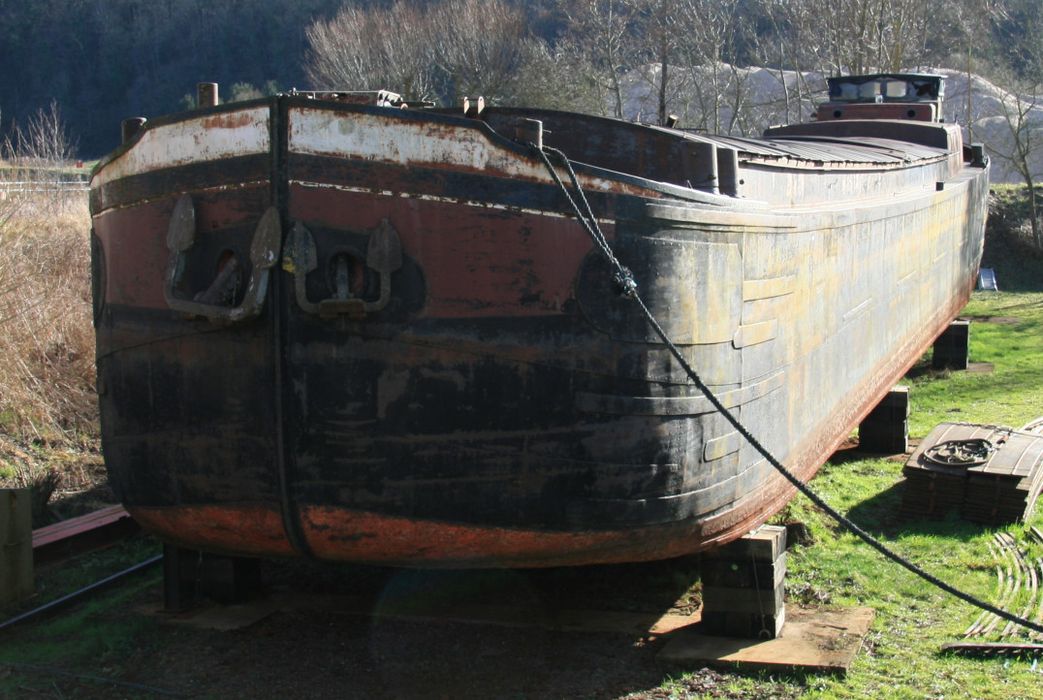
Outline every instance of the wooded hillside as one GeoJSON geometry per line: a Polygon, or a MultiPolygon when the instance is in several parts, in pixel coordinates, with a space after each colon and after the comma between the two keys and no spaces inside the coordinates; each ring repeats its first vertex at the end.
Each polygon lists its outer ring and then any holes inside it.
{"type": "MultiPolygon", "coordinates": [[[[0,0],[0,136],[56,101],[82,157],[96,157],[117,145],[120,120],[130,116],[153,116],[181,109],[198,81],[219,81],[224,99],[302,87],[419,89],[427,97],[445,100],[473,91],[515,100],[662,121],[666,109],[699,101],[694,127],[722,128],[720,110],[740,99],[736,69],[757,65],[798,75],[940,66],[983,74],[1003,84],[1024,81],[1037,87],[1043,74],[1043,23],[1037,0],[699,0],[506,0],[484,3],[461,0],[357,1],[325,0],[0,0]],[[625,82],[646,81],[648,98],[639,115],[626,112],[625,82]],[[347,72],[332,69],[329,59],[336,52],[355,63],[347,72]],[[437,11],[448,2],[452,11],[437,11]]],[[[796,84],[779,114],[799,118],[809,88],[796,84]]],[[[753,126],[736,118],[733,110],[723,126],[734,132],[753,126]]]]}
{"type": "Polygon", "coordinates": [[[271,81],[279,90],[304,85],[305,28],[313,21],[336,12],[340,0],[0,0],[0,117],[6,130],[13,118],[23,123],[34,111],[56,100],[83,157],[96,157],[118,145],[120,120],[132,116],[152,116],[179,110],[184,94],[194,94],[197,81],[220,81],[227,97],[236,82],[262,89],[271,81]]]}

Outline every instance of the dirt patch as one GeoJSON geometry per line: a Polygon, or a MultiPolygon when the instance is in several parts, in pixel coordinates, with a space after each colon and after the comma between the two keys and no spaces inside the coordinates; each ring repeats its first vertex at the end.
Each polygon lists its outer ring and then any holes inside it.
{"type": "Polygon", "coordinates": [[[563,633],[536,628],[522,629],[433,622],[412,622],[303,611],[275,614],[248,629],[222,633],[178,629],[163,633],[161,643],[137,654],[130,664],[137,670],[126,679],[209,697],[356,697],[379,698],[420,697],[615,697],[658,686],[663,676],[654,664],[654,649],[617,635],[563,633]]]}

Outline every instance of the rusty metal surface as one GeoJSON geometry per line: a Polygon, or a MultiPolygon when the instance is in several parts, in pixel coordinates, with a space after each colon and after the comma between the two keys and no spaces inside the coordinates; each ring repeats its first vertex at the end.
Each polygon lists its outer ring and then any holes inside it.
{"type": "Polygon", "coordinates": [[[938,159],[948,156],[947,149],[935,146],[915,144],[892,137],[852,137],[816,135],[794,135],[784,139],[784,133],[777,133],[777,137],[770,140],[758,140],[735,137],[715,136],[714,141],[733,146],[745,154],[778,158],[789,158],[816,163],[816,167],[844,164],[856,165],[864,168],[868,166],[890,166],[938,159]]]}
{"type": "MultiPolygon", "coordinates": [[[[733,160],[738,196],[690,178],[708,173],[724,184],[731,144],[660,129],[559,113],[487,108],[477,118],[307,99],[301,95],[152,123],[95,173],[91,203],[104,283],[96,305],[105,454],[117,491],[143,525],[182,545],[248,555],[310,552],[322,558],[428,566],[540,566],[663,558],[724,542],[766,520],[793,492],[696,394],[632,308],[614,294],[606,270],[549,176],[525,145],[512,141],[519,119],[541,119],[545,139],[579,162],[578,177],[618,257],[635,272],[647,302],[708,383],[792,470],[808,479],[836,445],[956,314],[973,286],[981,249],[987,172],[931,145],[903,145],[869,136],[863,143],[799,140],[733,160]],[[195,237],[184,253],[177,298],[218,299],[213,287],[231,254],[251,280],[251,242],[267,207],[279,211],[283,246],[255,319],[209,322],[172,311],[163,287],[171,256],[166,239],[176,202],[188,193],[195,209],[195,237]],[[828,152],[845,162],[861,154],[879,173],[834,170],[817,156],[828,152]]],[[[917,142],[952,140],[944,126],[939,134],[917,142]]]]}

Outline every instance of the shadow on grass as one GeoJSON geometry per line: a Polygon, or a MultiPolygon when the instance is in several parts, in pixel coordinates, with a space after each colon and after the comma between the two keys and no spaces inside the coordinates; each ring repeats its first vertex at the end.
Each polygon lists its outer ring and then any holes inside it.
{"type": "MultiPolygon", "coordinates": [[[[931,536],[963,542],[968,542],[988,530],[986,526],[963,520],[956,511],[951,511],[941,518],[907,518],[902,515],[902,503],[907,494],[908,482],[904,479],[886,489],[859,503],[848,511],[847,516],[857,524],[871,534],[893,538],[912,535],[931,536]]],[[[926,495],[922,499],[926,504],[926,495]]]]}
{"type": "Polygon", "coordinates": [[[53,517],[53,521],[63,520],[83,515],[114,504],[119,502],[107,481],[96,485],[91,488],[48,503],[48,509],[53,517]]]}

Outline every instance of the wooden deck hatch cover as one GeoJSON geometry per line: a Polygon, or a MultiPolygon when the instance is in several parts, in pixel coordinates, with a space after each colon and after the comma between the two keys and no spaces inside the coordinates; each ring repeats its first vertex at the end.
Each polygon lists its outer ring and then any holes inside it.
{"type": "Polygon", "coordinates": [[[956,423],[943,423],[935,428],[912,455],[903,470],[907,480],[902,510],[907,517],[939,518],[957,508],[964,519],[985,524],[1000,525],[1023,520],[1031,513],[1043,485],[1043,436],[1003,427],[956,423]]]}

